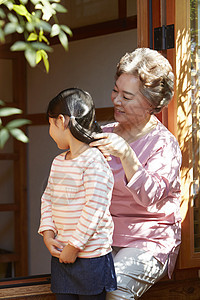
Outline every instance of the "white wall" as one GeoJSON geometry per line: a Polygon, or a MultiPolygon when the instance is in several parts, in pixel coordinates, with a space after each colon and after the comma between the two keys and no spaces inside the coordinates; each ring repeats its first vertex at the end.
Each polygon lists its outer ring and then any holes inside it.
{"type": "MultiPolygon", "coordinates": [[[[34,69],[27,68],[28,78],[27,76],[28,92],[28,113],[41,113],[45,112],[49,101],[59,92],[63,89],[71,87],[80,87],[91,93],[96,107],[107,107],[112,106],[110,96],[113,87],[116,65],[122,55],[133,50],[137,47],[137,30],[130,30],[128,31],[71,42],[67,53],[59,46],[55,46],[53,55],[50,55],[50,71],[47,76],[42,66],[34,69]]],[[[28,182],[29,204],[28,218],[29,222],[29,271],[30,275],[50,273],[50,256],[47,250],[43,244],[42,238],[37,233],[40,216],[40,199],[48,174],[51,162],[55,155],[59,152],[55,144],[48,135],[48,126],[30,126],[29,131],[30,142],[28,146],[28,182]]]]}

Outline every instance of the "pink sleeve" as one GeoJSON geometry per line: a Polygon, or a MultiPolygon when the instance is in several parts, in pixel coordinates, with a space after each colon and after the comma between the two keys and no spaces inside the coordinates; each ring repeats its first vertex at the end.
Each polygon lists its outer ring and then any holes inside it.
{"type": "Polygon", "coordinates": [[[150,156],[145,165],[141,166],[131,179],[126,185],[129,190],[133,193],[137,202],[145,207],[155,203],[169,196],[173,198],[177,196],[180,192],[180,175],[181,157],[181,153],[178,145],[175,141],[173,144],[165,145],[161,147],[150,156]]]}

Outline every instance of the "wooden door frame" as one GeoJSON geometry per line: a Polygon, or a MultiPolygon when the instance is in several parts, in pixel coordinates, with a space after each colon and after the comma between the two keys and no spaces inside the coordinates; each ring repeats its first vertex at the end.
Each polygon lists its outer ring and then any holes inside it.
{"type": "MultiPolygon", "coordinates": [[[[14,244],[15,246],[14,253],[4,254],[0,255],[0,262],[5,263],[14,262],[14,268],[15,276],[27,276],[28,272],[28,241],[27,208],[27,172],[26,145],[13,139],[13,153],[0,153],[0,160],[9,160],[13,161],[14,177],[14,202],[10,204],[0,204],[0,212],[13,211],[14,215],[14,244]]],[[[11,45],[0,45],[0,59],[12,60],[12,83],[13,99],[12,103],[8,103],[8,105],[20,108],[25,115],[26,111],[26,62],[22,53],[9,51],[11,45]]]]}
{"type": "MultiPolygon", "coordinates": [[[[192,203],[193,199],[192,194],[192,185],[193,181],[192,174],[192,146],[191,123],[190,119],[191,113],[191,98],[190,91],[191,87],[190,62],[190,0],[166,0],[166,25],[174,24],[175,32],[175,48],[166,50],[161,52],[170,62],[173,68],[175,75],[175,94],[166,111],[163,122],[168,128],[177,138],[181,149],[183,158],[181,172],[181,176],[182,196],[181,201],[182,229],[182,242],[178,262],[178,268],[192,268],[200,266],[200,253],[194,253],[194,241],[193,210],[192,203]]],[[[138,23],[138,47],[149,47],[149,26],[147,21],[149,17],[149,0],[138,0],[138,13],[137,17],[138,23]]],[[[162,0],[152,0],[153,10],[153,29],[161,26],[160,1],[162,0]]]]}

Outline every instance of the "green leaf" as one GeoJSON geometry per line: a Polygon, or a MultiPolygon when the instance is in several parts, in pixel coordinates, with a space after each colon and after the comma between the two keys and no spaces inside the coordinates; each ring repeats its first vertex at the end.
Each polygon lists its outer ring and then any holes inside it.
{"type": "Polygon", "coordinates": [[[5,4],[6,1],[7,3],[7,0],[0,0],[0,5],[5,4]]]}
{"type": "Polygon", "coordinates": [[[35,67],[36,65],[36,51],[30,48],[29,48],[27,49],[26,49],[24,53],[26,58],[26,59],[30,65],[31,67],[35,67]]]}
{"type": "Polygon", "coordinates": [[[12,50],[10,51],[22,51],[26,50],[27,46],[27,43],[26,43],[22,41],[18,41],[16,42],[12,45],[10,49],[12,50]]]}
{"type": "Polygon", "coordinates": [[[6,126],[5,126],[8,130],[16,128],[29,124],[31,124],[31,121],[26,119],[15,119],[17,120],[13,120],[6,124],[6,126]]]}
{"type": "Polygon", "coordinates": [[[68,26],[64,25],[62,25],[60,26],[62,30],[66,32],[68,34],[70,35],[68,36],[73,36],[73,34],[71,30],[68,26]]]}
{"type": "Polygon", "coordinates": [[[29,14],[29,13],[24,5],[21,4],[19,5],[14,4],[13,6],[13,10],[18,14],[24,16],[30,15],[29,14]]]}
{"type": "Polygon", "coordinates": [[[41,1],[39,0],[31,0],[31,2],[35,5],[41,1]]]}
{"type": "Polygon", "coordinates": [[[47,74],[49,71],[49,65],[48,56],[46,52],[44,51],[42,55],[43,59],[43,60],[47,74]]]}
{"type": "Polygon", "coordinates": [[[53,50],[51,47],[41,42],[32,42],[31,45],[35,50],[42,50],[40,49],[47,51],[48,52],[52,52],[53,50]]]}
{"type": "Polygon", "coordinates": [[[2,124],[2,119],[0,117],[0,127],[2,124]]]}
{"type": "Polygon", "coordinates": [[[36,25],[34,26],[40,30],[41,28],[45,31],[50,33],[51,31],[51,25],[45,21],[41,20],[35,24],[36,25]]]}
{"type": "Polygon", "coordinates": [[[4,101],[0,100],[0,105],[3,106],[5,105],[4,101]]]}
{"type": "Polygon", "coordinates": [[[0,16],[3,20],[6,16],[6,15],[3,9],[0,8],[0,16]]]}
{"type": "Polygon", "coordinates": [[[27,31],[31,32],[34,31],[34,27],[33,23],[29,23],[29,22],[25,24],[27,31]]]}
{"type": "Polygon", "coordinates": [[[4,31],[6,35],[11,34],[17,31],[16,28],[17,30],[17,24],[15,23],[7,23],[5,26],[4,31]]]}
{"type": "Polygon", "coordinates": [[[32,32],[29,36],[27,40],[28,41],[33,41],[37,40],[38,36],[37,34],[32,32]]]}
{"type": "Polygon", "coordinates": [[[13,23],[18,23],[18,21],[17,17],[12,14],[13,13],[8,13],[8,15],[7,15],[10,22],[13,23]]]}
{"type": "Polygon", "coordinates": [[[16,29],[17,33],[21,34],[22,32],[23,34],[24,30],[23,26],[19,25],[18,25],[16,29]]]}
{"type": "Polygon", "coordinates": [[[21,114],[22,112],[22,110],[17,108],[9,107],[2,107],[4,108],[0,108],[0,117],[4,117],[17,114],[21,114]]]}
{"type": "MultiPolygon", "coordinates": [[[[7,8],[11,11],[13,8],[13,3],[10,1],[4,0],[6,1],[3,0],[5,6],[6,4],[7,8]]],[[[0,4],[1,4],[1,3],[0,2],[0,4]]]]}
{"type": "Polygon", "coordinates": [[[36,54],[36,64],[37,64],[43,59],[44,64],[47,74],[49,71],[49,64],[48,57],[47,53],[43,50],[38,50],[36,54]]]}
{"type": "Polygon", "coordinates": [[[52,8],[56,10],[58,12],[62,13],[66,13],[67,11],[67,10],[63,5],[55,3],[53,3],[52,6],[52,8]]]}
{"type": "Polygon", "coordinates": [[[35,3],[35,9],[42,10],[43,8],[42,4],[41,3],[37,3],[36,5],[35,3]]]}
{"type": "Polygon", "coordinates": [[[11,135],[17,139],[18,140],[24,143],[27,143],[29,141],[27,136],[25,135],[23,131],[17,128],[13,129],[12,129],[9,131],[11,135]]]}
{"type": "Polygon", "coordinates": [[[46,21],[49,21],[52,16],[56,14],[56,12],[52,7],[52,5],[48,2],[50,1],[40,1],[44,4],[42,6],[39,2],[35,7],[37,9],[42,10],[43,14],[42,19],[46,21]]]}
{"type": "Polygon", "coordinates": [[[43,35],[41,37],[43,41],[45,41],[48,46],[50,44],[47,38],[43,35]]]}
{"type": "Polygon", "coordinates": [[[29,21],[27,22],[31,22],[31,17],[32,17],[30,13],[28,11],[25,6],[21,4],[19,5],[14,4],[13,6],[13,10],[18,14],[22,16],[27,17],[25,18],[29,21]]]}
{"type": "Polygon", "coordinates": [[[40,10],[35,10],[37,11],[32,12],[32,15],[35,17],[33,18],[40,19],[41,19],[42,13],[40,10]]]}
{"type": "Polygon", "coordinates": [[[1,129],[0,130],[0,148],[2,149],[7,141],[9,137],[9,133],[7,129],[3,128],[1,129]]]}
{"type": "Polygon", "coordinates": [[[60,32],[60,26],[58,24],[54,24],[52,27],[50,36],[53,37],[59,34],[60,32]]]}
{"type": "Polygon", "coordinates": [[[62,45],[67,52],[68,49],[68,40],[66,34],[62,31],[61,31],[58,36],[59,36],[59,39],[62,45]]]}
{"type": "Polygon", "coordinates": [[[28,0],[19,0],[23,3],[22,4],[26,5],[28,2],[28,0]]]}
{"type": "Polygon", "coordinates": [[[42,55],[41,51],[43,50],[38,50],[36,53],[36,64],[38,64],[42,59],[42,55]]]}
{"type": "Polygon", "coordinates": [[[5,41],[5,37],[4,32],[1,28],[0,26],[0,40],[3,44],[5,41]]]}

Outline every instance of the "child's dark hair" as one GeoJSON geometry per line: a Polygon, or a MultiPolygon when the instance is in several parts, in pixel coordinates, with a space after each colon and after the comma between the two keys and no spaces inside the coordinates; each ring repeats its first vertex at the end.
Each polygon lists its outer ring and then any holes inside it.
{"type": "Polygon", "coordinates": [[[78,88],[71,88],[61,91],[56,97],[51,100],[48,106],[47,111],[47,119],[52,118],[57,118],[61,114],[65,116],[70,116],[69,124],[69,128],[72,135],[77,139],[87,144],[95,140],[92,136],[96,133],[101,133],[102,129],[95,119],[95,109],[93,101],[91,96],[89,93],[78,88]]]}

